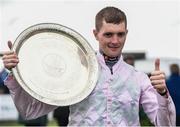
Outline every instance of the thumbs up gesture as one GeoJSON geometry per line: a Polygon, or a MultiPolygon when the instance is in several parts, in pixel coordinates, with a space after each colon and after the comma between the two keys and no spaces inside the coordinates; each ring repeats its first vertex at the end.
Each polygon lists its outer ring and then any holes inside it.
{"type": "Polygon", "coordinates": [[[167,94],[167,89],[165,81],[165,73],[162,71],[160,71],[160,59],[156,59],[155,62],[155,70],[152,72],[150,77],[151,83],[155,89],[156,89],[159,94],[164,95],[165,95],[166,92],[167,94]]]}
{"type": "MultiPolygon", "coordinates": [[[[9,70],[10,70],[15,67],[18,63],[19,61],[17,56],[15,52],[13,51],[6,51],[8,52],[4,52],[3,55],[2,59],[3,61],[4,67],[8,69],[9,70]]],[[[12,44],[11,41],[8,41],[8,46],[10,50],[12,48],[12,44]]]]}

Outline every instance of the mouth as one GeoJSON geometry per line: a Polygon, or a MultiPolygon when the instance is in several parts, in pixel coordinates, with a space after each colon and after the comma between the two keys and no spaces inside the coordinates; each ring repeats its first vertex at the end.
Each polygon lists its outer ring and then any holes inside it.
{"type": "Polygon", "coordinates": [[[108,48],[116,49],[120,47],[120,45],[118,44],[109,43],[107,46],[108,46],[108,48]]]}
{"type": "Polygon", "coordinates": [[[108,46],[108,48],[119,48],[121,46],[108,46]]]}
{"type": "Polygon", "coordinates": [[[120,48],[118,47],[110,47],[108,48],[112,51],[116,51],[120,48]]]}
{"type": "Polygon", "coordinates": [[[108,45],[108,48],[114,51],[120,48],[120,46],[118,45],[108,45]]]}

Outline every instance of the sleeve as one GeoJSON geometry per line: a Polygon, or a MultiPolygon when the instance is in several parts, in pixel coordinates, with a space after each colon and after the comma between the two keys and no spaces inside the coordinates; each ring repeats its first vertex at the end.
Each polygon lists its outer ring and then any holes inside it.
{"type": "Polygon", "coordinates": [[[10,72],[11,74],[11,72],[4,68],[4,70],[3,68],[0,72],[0,77],[3,82],[4,82],[4,81],[8,76],[10,72]]]}
{"type": "Polygon", "coordinates": [[[12,75],[13,74],[9,74],[5,80],[4,79],[4,83],[8,88],[9,90],[16,107],[19,112],[23,118],[28,119],[34,119],[44,115],[48,113],[57,108],[57,106],[49,105],[39,101],[30,96],[27,92],[25,92],[17,82],[12,75]]]}
{"type": "Polygon", "coordinates": [[[140,102],[142,105],[145,112],[152,123],[156,126],[175,126],[176,113],[174,104],[169,94],[167,98],[163,96],[162,96],[158,93],[156,91],[151,84],[150,80],[149,79],[146,75],[142,73],[141,76],[137,76],[140,77],[142,77],[139,82],[141,86],[141,93],[140,102]]]}

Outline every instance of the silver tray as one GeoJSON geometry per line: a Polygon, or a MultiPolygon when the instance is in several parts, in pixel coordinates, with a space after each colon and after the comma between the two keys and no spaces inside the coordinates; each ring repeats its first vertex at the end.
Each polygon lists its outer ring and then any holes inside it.
{"type": "Polygon", "coordinates": [[[14,76],[17,81],[25,91],[38,100],[51,105],[63,106],[70,105],[80,102],[84,99],[91,93],[95,86],[97,81],[98,75],[98,63],[96,57],[95,52],[85,39],[79,34],[75,31],[67,27],[63,26],[59,24],[49,23],[42,23],[30,27],[25,30],[18,36],[13,45],[12,50],[16,52],[18,56],[20,61],[16,67],[12,71],[14,76]]]}

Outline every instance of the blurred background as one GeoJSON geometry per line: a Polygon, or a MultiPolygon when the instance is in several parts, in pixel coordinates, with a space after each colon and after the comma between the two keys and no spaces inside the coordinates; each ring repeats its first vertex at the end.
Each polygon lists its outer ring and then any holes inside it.
{"type": "MultiPolygon", "coordinates": [[[[101,9],[106,6],[113,6],[117,7],[121,9],[126,13],[128,22],[128,30],[129,30],[126,43],[124,49],[123,57],[132,56],[134,61],[134,65],[138,70],[143,71],[148,74],[154,69],[154,62],[155,58],[161,58],[161,69],[165,71],[167,78],[169,77],[170,73],[169,67],[172,63],[176,63],[180,65],[180,0],[0,0],[0,52],[4,51],[9,50],[7,46],[7,41],[10,40],[14,42],[18,35],[24,30],[30,26],[40,23],[49,23],[47,22],[58,23],[67,26],[73,29],[79,33],[87,39],[87,40],[95,50],[98,50],[98,44],[95,39],[92,32],[95,26],[94,25],[95,21],[94,21],[96,13],[101,9]]],[[[16,125],[18,126],[23,124],[17,121],[19,117],[15,107],[9,95],[8,94],[8,90],[1,85],[2,89],[0,91],[0,126],[10,125],[16,125]]],[[[54,121],[53,113],[48,114],[48,125],[57,125],[57,121],[54,121]]],[[[150,125],[146,120],[142,125],[150,125]]],[[[2,62],[0,64],[2,67],[2,62]]]]}

